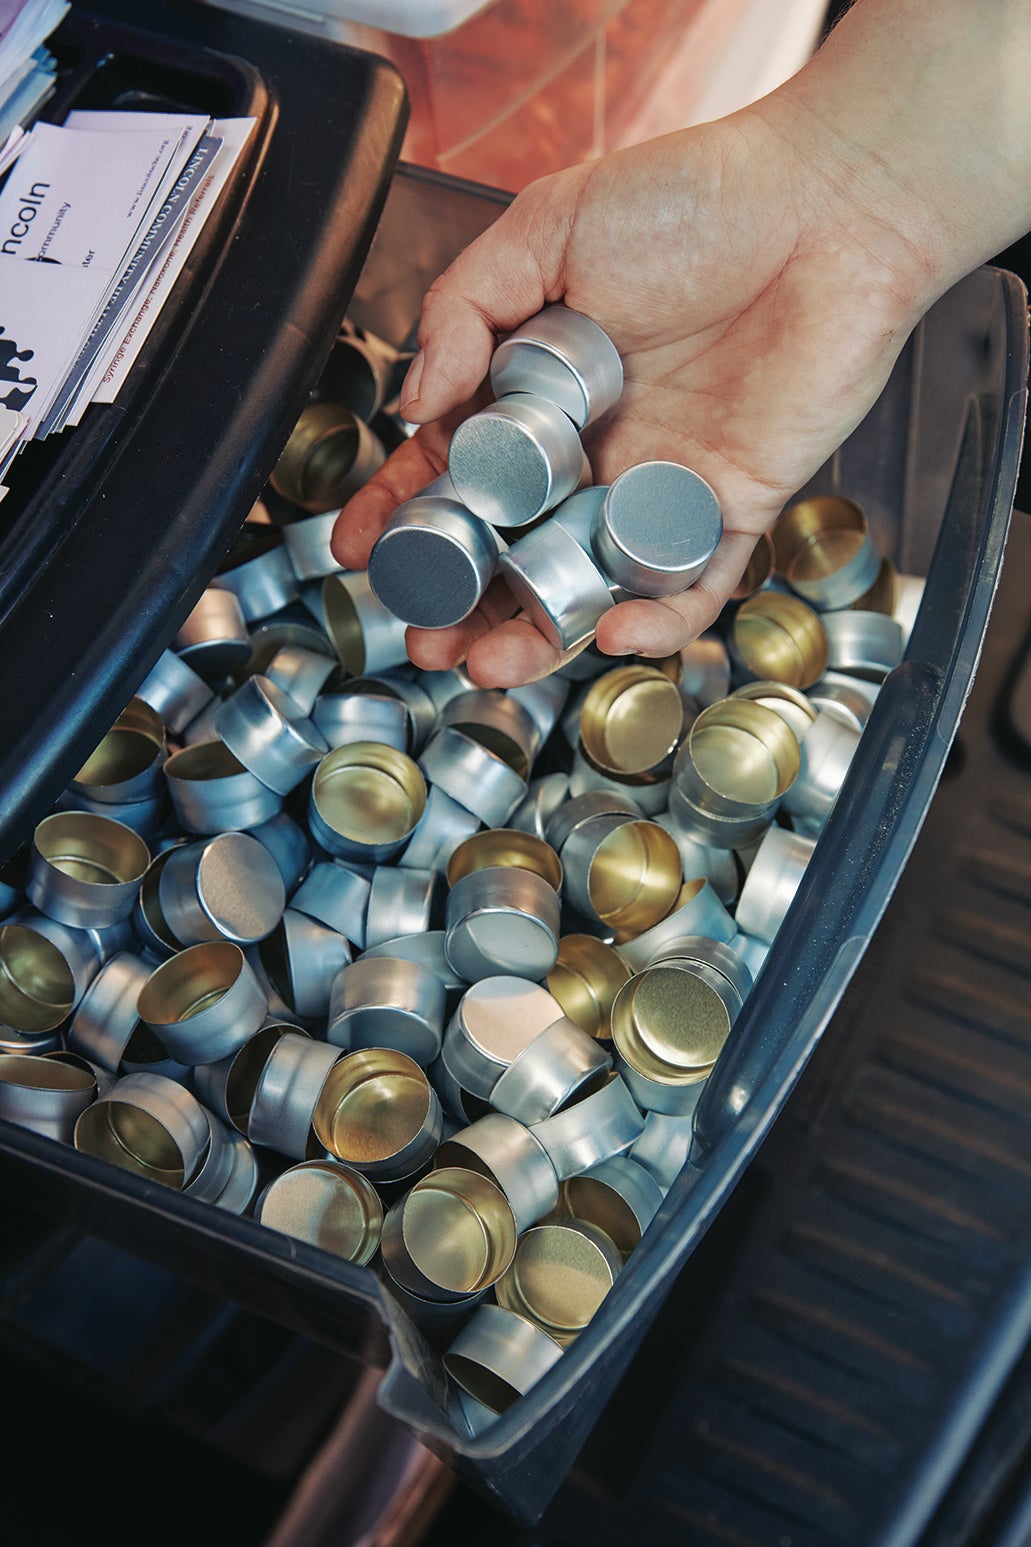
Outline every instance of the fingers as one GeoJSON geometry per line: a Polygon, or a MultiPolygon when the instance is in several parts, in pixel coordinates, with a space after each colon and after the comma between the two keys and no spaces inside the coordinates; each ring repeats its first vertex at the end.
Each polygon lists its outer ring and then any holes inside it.
{"type": "Polygon", "coordinates": [[[636,654],[651,657],[661,657],[674,653],[714,623],[741,577],[756,543],[755,534],[726,533],[702,576],[685,591],[663,599],[633,599],[619,604],[600,619],[596,631],[598,649],[613,655],[636,654]]]}

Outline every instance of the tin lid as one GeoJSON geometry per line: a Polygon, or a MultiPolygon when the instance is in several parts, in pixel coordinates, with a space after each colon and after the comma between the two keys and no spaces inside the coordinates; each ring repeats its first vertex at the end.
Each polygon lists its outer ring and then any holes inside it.
{"type": "Polygon", "coordinates": [[[633,594],[654,597],[676,594],[698,579],[715,551],[723,532],[722,511],[715,492],[699,474],[675,462],[656,460],[640,463],[625,470],[610,485],[593,527],[593,547],[599,562],[612,579],[633,594]]]}
{"type": "Polygon", "coordinates": [[[622,1256],[614,1242],[598,1227],[583,1220],[568,1219],[535,1225],[520,1238],[511,1266],[495,1286],[499,1305],[526,1316],[563,1345],[570,1343],[594,1316],[624,1265],[622,1256]]]}

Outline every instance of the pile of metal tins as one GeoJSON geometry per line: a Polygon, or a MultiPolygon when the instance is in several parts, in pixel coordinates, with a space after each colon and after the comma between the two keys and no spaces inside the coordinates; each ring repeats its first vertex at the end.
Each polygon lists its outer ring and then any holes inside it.
{"type": "MultiPolygon", "coordinates": [[[[590,1321],[690,1157],[692,1112],[772,943],[831,810],[884,676],[901,658],[920,588],[882,557],[859,506],[835,495],[792,505],[757,551],[754,588],[729,604],[717,627],[663,662],[608,659],[588,644],[547,680],[509,691],[479,689],[459,670],[428,674],[407,662],[403,621],[386,607],[366,574],[340,572],[329,552],[330,516],[279,495],[260,504],[183,628],[26,845],[0,870],[0,1116],[142,1177],[370,1267],[440,1355],[460,1417],[475,1431],[525,1393],[590,1321]]],[[[498,352],[499,403],[551,393],[573,430],[612,399],[612,377],[569,369],[559,335],[529,333],[523,365],[517,336],[498,352]],[[536,395],[509,390],[508,368],[533,374],[536,395]]],[[[598,504],[615,531],[621,501],[598,504]]]]}

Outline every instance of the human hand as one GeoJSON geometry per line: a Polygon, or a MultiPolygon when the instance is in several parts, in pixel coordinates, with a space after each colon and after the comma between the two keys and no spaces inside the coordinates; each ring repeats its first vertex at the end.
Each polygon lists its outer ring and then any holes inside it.
{"type": "MultiPolygon", "coordinates": [[[[756,542],[787,502],[859,422],[880,391],[902,344],[932,297],[925,265],[907,241],[879,217],[868,179],[845,179],[843,160],[805,137],[804,112],[772,99],[731,117],[645,143],[534,183],[438,279],[425,298],[416,357],[402,392],[402,413],[422,427],[344,508],[334,533],[333,551],[346,568],[364,568],[374,540],[396,506],[445,470],[450,433],[463,415],[489,399],[483,385],[497,340],[545,305],[560,300],[599,323],[623,358],[625,383],[619,403],[582,435],[596,483],[608,483],[628,465],[651,459],[677,460],[701,474],[716,491],[724,513],[724,537],[700,580],[676,597],[622,601],[599,621],[596,640],[602,652],[662,657],[673,652],[712,623],[735,588],[756,542]]],[[[511,686],[544,675],[558,663],[556,651],[517,610],[502,581],[496,579],[471,617],[446,630],[408,630],[408,654],[422,668],[445,669],[464,659],[470,675],[484,686],[511,686]]]]}

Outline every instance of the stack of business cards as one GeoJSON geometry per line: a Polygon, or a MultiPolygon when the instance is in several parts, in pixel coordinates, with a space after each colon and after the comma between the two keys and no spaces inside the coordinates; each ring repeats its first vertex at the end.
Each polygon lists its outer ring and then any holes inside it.
{"type": "Polygon", "coordinates": [[[73,111],[61,127],[40,122],[19,140],[0,195],[0,411],[0,482],[22,445],[78,423],[90,401],[112,402],[245,145],[255,122],[251,119],[212,120],[201,115],[89,111],[73,111]]]}
{"type": "Polygon", "coordinates": [[[55,64],[44,42],[71,8],[67,0],[0,0],[0,146],[36,112],[54,90],[55,64]]]}

